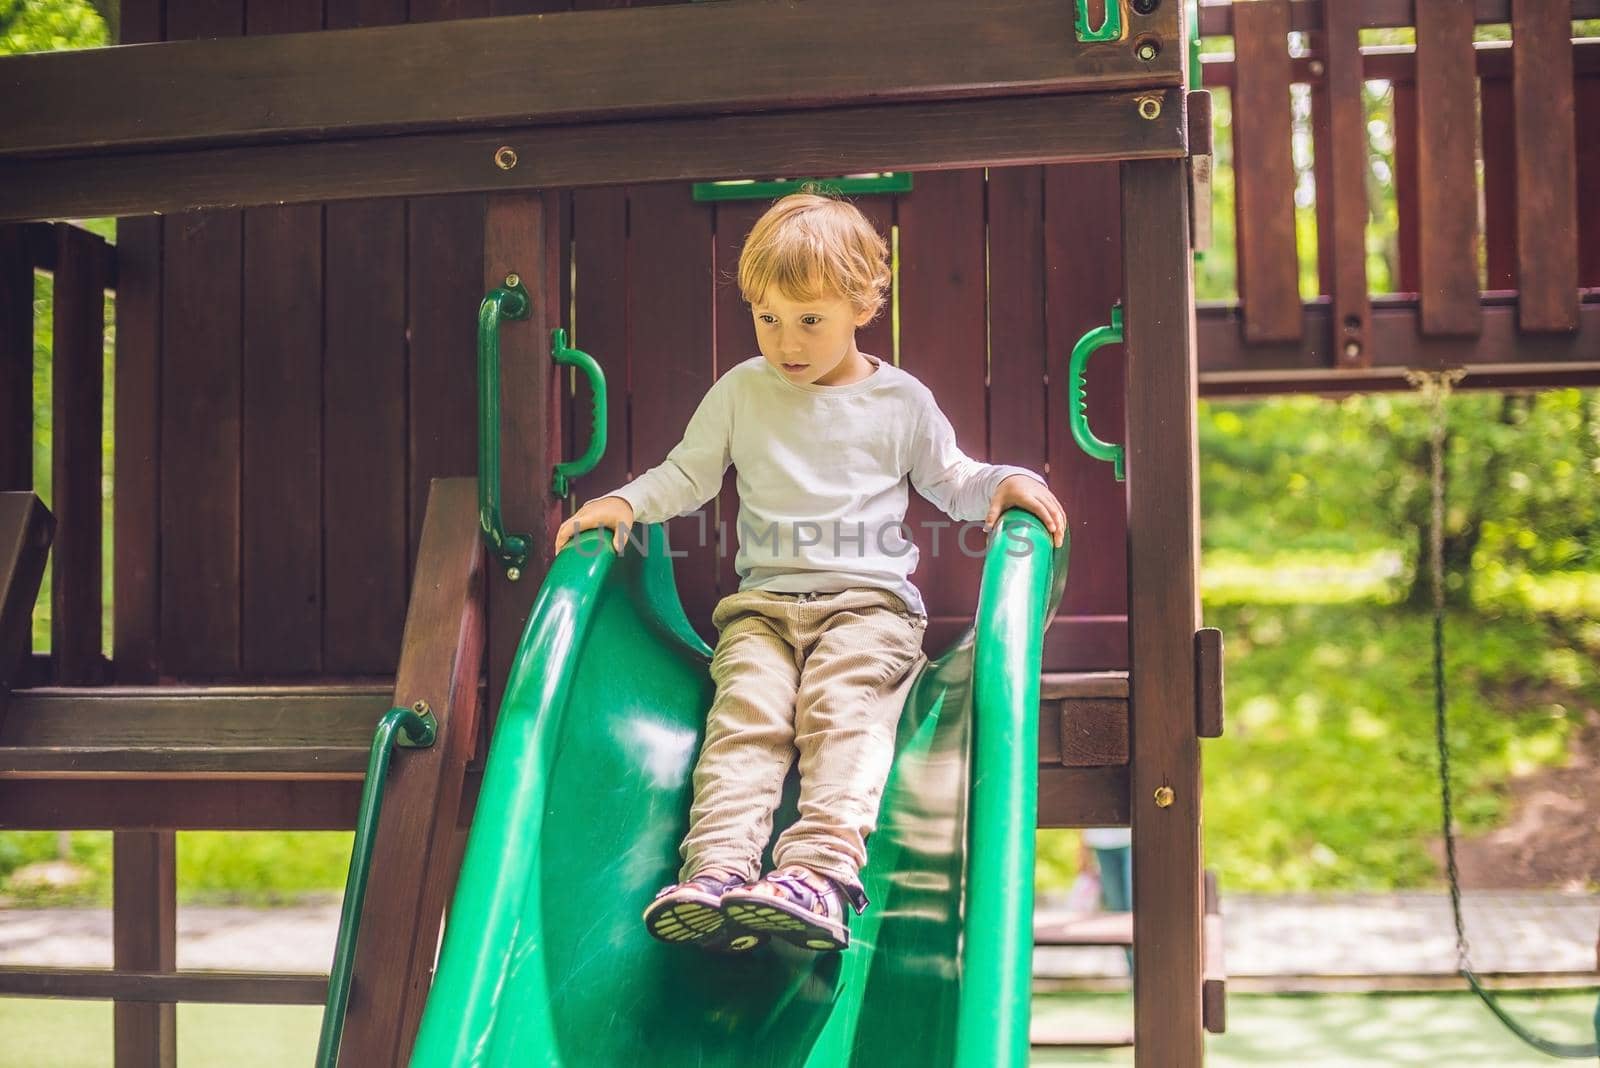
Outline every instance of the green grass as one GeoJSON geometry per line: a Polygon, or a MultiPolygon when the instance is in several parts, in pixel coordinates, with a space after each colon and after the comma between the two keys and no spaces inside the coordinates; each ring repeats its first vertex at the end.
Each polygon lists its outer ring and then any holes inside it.
{"type": "MultiPolygon", "coordinates": [[[[1494,1065],[1498,1068],[1529,1068],[1554,1063],[1518,1043],[1468,994],[1429,995],[1233,996],[1229,999],[1229,1033],[1207,1038],[1207,1063],[1214,1068],[1294,1065],[1303,1068],[1494,1065]]],[[[178,1064],[184,1068],[266,1068],[311,1063],[322,1011],[315,1007],[181,1005],[178,1009],[178,1064]]],[[[0,1068],[100,1068],[111,1060],[112,1009],[107,1003],[0,999],[0,1068]]],[[[1516,1012],[1553,1037],[1582,1042],[1594,1007],[1595,992],[1563,992],[1546,996],[1514,995],[1508,1001],[1516,1012]]],[[[1051,995],[1035,999],[1035,1019],[1077,1023],[1096,1030],[1127,1025],[1132,1013],[1128,997],[1117,995],[1051,995]]],[[[1127,1050],[1086,1053],[1039,1053],[1035,1065],[1132,1064],[1127,1050]]]]}
{"type": "MultiPolygon", "coordinates": [[[[1433,1066],[1492,1065],[1498,1068],[1537,1068],[1560,1063],[1530,1049],[1511,1035],[1469,994],[1303,996],[1230,995],[1228,1002],[1228,1033],[1207,1038],[1206,1064],[1212,1068],[1255,1066],[1310,1068],[1372,1068],[1376,1066],[1433,1066]]],[[[1565,991],[1548,995],[1509,995],[1504,1002],[1525,1022],[1553,1038],[1573,1042],[1593,1041],[1594,991],[1565,991]]],[[[1035,999],[1035,1018],[1078,1023],[1096,1030],[1127,1025],[1132,1016],[1129,998],[1115,995],[1055,995],[1035,999]]],[[[1084,1053],[1044,1053],[1034,1056],[1035,1065],[1126,1065],[1134,1063],[1129,1050],[1084,1053]]]]}

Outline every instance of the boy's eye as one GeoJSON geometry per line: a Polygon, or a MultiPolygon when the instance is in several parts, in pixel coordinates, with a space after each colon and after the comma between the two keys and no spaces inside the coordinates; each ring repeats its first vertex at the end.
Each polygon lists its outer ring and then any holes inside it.
{"type": "Polygon", "coordinates": [[[801,321],[807,325],[815,325],[820,322],[820,317],[814,316],[806,316],[801,321]]]}

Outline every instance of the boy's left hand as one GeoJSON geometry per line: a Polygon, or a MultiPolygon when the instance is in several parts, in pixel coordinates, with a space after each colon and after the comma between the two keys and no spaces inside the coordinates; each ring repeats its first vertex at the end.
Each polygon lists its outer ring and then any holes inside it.
{"type": "Polygon", "coordinates": [[[1019,507],[1038,517],[1050,533],[1055,547],[1060,548],[1064,541],[1067,524],[1064,508],[1047,487],[1033,477],[1018,474],[1009,476],[1000,483],[992,499],[984,525],[986,531],[991,529],[1008,507],[1019,507]]]}

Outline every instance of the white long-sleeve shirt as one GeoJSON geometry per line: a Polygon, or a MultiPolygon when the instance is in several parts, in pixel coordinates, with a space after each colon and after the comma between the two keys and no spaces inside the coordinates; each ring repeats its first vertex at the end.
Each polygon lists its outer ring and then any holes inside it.
{"type": "MultiPolygon", "coordinates": [[[[905,522],[909,484],[958,523],[982,521],[1000,481],[1019,473],[1046,482],[1027,468],[980,463],[963,454],[931,391],[911,374],[869,355],[875,371],[858,382],[837,386],[794,383],[758,354],[729,369],[711,386],[665,461],[611,493],[630,503],[636,523],[650,524],[695,511],[718,493],[730,462],[736,469],[740,503],[735,564],[742,589],[827,593],[855,587],[876,587],[894,592],[917,615],[927,614],[920,594],[910,579],[920,557],[905,522]]],[[[982,553],[987,537],[947,527],[931,533],[938,554],[982,553]]]]}

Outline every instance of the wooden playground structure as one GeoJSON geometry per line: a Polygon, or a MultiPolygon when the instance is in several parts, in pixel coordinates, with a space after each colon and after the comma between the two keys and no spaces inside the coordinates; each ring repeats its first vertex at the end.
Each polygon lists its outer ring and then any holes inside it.
{"type": "MultiPolygon", "coordinates": [[[[895,308],[859,336],[932,387],[970,455],[1044,470],[1071,517],[1078,559],[1046,643],[1040,707],[1039,826],[1133,826],[1136,1063],[1164,1068],[1202,1063],[1204,1028],[1222,1026],[1221,935],[1203,902],[1199,739],[1222,731],[1221,636],[1199,625],[1196,396],[1404,388],[1406,369],[1467,368],[1469,389],[1600,385],[1600,40],[1572,41],[1571,19],[1600,17],[1600,0],[1267,0],[1199,5],[1200,33],[1234,38],[1234,52],[1194,72],[1181,0],[1109,0],[1120,32],[1088,41],[1110,16],[1096,0],[1075,29],[1073,0],[620,4],[603,0],[122,0],[118,48],[0,59],[0,404],[0,828],[115,831],[115,958],[112,970],[0,968],[0,995],[114,999],[118,1066],[173,1065],[176,1002],[322,1003],[327,976],[183,972],[176,967],[176,829],[350,829],[375,724],[388,708],[425,706],[438,721],[440,743],[396,758],[380,826],[340,1064],[403,1064],[414,1039],[502,685],[561,520],[576,504],[659,461],[716,375],[755,350],[752,327],[730,277],[739,244],[766,200],[696,199],[693,182],[913,172],[912,188],[857,201],[898,247],[895,308]],[[520,582],[488,564],[478,525],[471,322],[480,298],[515,273],[534,296],[530,320],[503,331],[504,516],[532,545],[520,582]],[[1240,301],[1194,309],[1190,230],[1209,231],[1210,104],[1199,85],[1232,93],[1240,301]],[[1364,78],[1392,81],[1401,242],[1398,292],[1367,291],[1364,78]],[[547,339],[560,326],[599,361],[613,387],[607,453],[567,500],[550,492],[548,472],[587,442],[588,389],[551,364],[547,339]],[[1067,430],[1067,354],[1120,301],[1125,342],[1096,358],[1088,390],[1095,427],[1126,447],[1126,482],[1079,452],[1067,430]],[[47,512],[32,486],[32,287],[36,270],[54,279],[53,483],[47,512]],[[1312,92],[1320,297],[1301,300],[1295,240],[1290,85],[1312,92]],[[102,651],[102,406],[115,406],[111,641],[102,651]],[[49,557],[52,651],[29,653],[30,616],[49,557]],[[1362,47],[1362,28],[1416,26],[1416,47],[1362,47]],[[115,375],[102,373],[102,296],[115,294],[115,375]],[[1474,23],[1511,23],[1514,44],[1473,44],[1474,23]],[[63,221],[118,216],[115,245],[63,221]]],[[[684,608],[704,636],[714,603],[737,586],[728,531],[685,516],[670,523],[684,608]]],[[[931,647],[971,625],[981,561],[935,550],[920,534],[931,647]]],[[[918,498],[906,519],[924,533],[938,513],[918,498]]],[[[730,477],[715,514],[733,516],[730,477]]]]}

